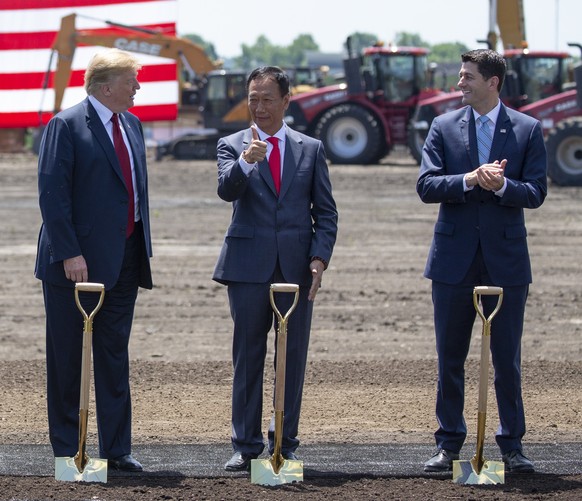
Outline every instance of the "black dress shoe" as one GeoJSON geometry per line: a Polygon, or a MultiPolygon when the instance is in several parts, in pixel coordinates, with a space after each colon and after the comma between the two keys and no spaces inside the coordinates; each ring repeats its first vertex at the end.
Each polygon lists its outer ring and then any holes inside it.
{"type": "Polygon", "coordinates": [[[229,461],[225,465],[225,471],[244,471],[250,469],[251,461],[252,459],[256,459],[259,455],[252,454],[248,454],[237,451],[233,455],[229,461]]]}
{"type": "Polygon", "coordinates": [[[452,471],[453,467],[453,461],[459,459],[459,454],[454,452],[443,449],[438,449],[436,453],[424,464],[424,472],[445,472],[452,471]]]}
{"type": "Polygon", "coordinates": [[[113,459],[108,459],[108,467],[114,470],[117,470],[131,472],[139,472],[143,471],[143,467],[137,460],[133,458],[131,454],[123,455],[113,459]]]}
{"type": "Polygon", "coordinates": [[[521,450],[516,449],[505,454],[503,454],[502,458],[506,468],[508,472],[523,473],[531,473],[535,472],[533,463],[527,458],[523,454],[521,450]]]}
{"type": "Polygon", "coordinates": [[[293,452],[286,452],[288,453],[283,453],[282,455],[285,460],[290,460],[295,461],[299,460],[295,453],[293,452]]]}

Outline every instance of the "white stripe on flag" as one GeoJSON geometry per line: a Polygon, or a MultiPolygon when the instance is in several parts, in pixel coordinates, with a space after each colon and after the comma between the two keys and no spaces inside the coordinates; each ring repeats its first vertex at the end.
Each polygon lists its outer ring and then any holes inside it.
{"type": "MultiPolygon", "coordinates": [[[[31,90],[14,90],[4,91],[0,90],[0,109],[3,113],[26,112],[39,112],[42,102],[42,111],[52,112],[54,101],[54,89],[47,89],[43,95],[43,90],[33,89],[31,90]]],[[[178,83],[175,81],[163,81],[161,82],[150,82],[141,84],[141,89],[137,91],[134,104],[137,106],[143,106],[165,104],[176,104],[178,97],[178,83]]],[[[86,93],[83,87],[71,87],[66,90],[62,108],[65,109],[80,102],[86,97],[86,93]]]]}

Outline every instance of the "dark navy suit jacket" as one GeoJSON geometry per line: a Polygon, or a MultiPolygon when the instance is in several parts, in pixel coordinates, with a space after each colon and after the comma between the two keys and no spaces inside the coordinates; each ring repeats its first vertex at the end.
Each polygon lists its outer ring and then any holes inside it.
{"type": "Polygon", "coordinates": [[[479,245],[490,277],[497,286],[528,285],[532,280],[523,208],[539,208],[547,195],[546,154],[540,121],[501,105],[491,150],[490,161],[507,159],[505,173],[507,187],[502,197],[477,187],[465,193],[462,178],[479,166],[474,117],[470,106],[441,115],[435,119],[425,143],[419,177],[417,183],[417,192],[424,203],[441,203],[425,271],[425,277],[442,283],[454,285],[462,281],[472,263],[479,245]]]}
{"type": "MultiPolygon", "coordinates": [[[[40,231],[35,272],[37,278],[56,285],[74,287],[74,283],[65,277],[63,259],[83,255],[87,263],[90,282],[104,283],[107,290],[116,284],[122,264],[125,249],[128,196],[120,166],[111,140],[96,111],[88,99],[56,115],[47,125],[40,148],[38,180],[39,188],[39,200],[43,223],[40,231]]],[[[126,112],[120,116],[132,149],[140,213],[144,233],[146,250],[141,267],[140,286],[151,289],[153,283],[148,259],[152,256],[148,200],[148,184],[146,166],[146,153],[141,123],[133,114],[126,112]]]]}

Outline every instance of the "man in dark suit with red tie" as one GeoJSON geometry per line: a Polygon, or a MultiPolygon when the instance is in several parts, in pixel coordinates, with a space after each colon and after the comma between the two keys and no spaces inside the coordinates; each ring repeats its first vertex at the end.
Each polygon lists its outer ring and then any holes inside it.
{"type": "MultiPolygon", "coordinates": [[[[136,76],[141,67],[136,58],[125,52],[113,49],[94,56],[85,73],[85,88],[89,96],[80,103],[55,115],[48,124],[41,143],[38,170],[39,202],[42,218],[35,273],[42,282],[46,316],[47,398],[50,439],[55,457],[74,457],[78,448],[78,423],[83,321],[74,299],[75,282],[96,282],[105,284],[105,300],[94,321],[93,336],[93,356],[100,457],[109,460],[109,468],[130,471],[142,471],[142,466],[131,454],[131,408],[128,347],[138,287],[152,288],[150,265],[151,249],[145,145],[140,120],[126,110],[133,106],[135,93],[140,87],[136,76]]],[[[86,311],[92,311],[97,299],[88,293],[80,298],[86,311]]]]}
{"type": "MultiPolygon", "coordinates": [[[[320,141],[294,131],[282,121],[289,102],[289,77],[278,67],[262,67],[253,71],[247,80],[248,103],[253,123],[252,127],[221,139],[218,145],[218,195],[233,205],[232,219],[213,275],[214,280],[227,285],[231,314],[234,322],[233,349],[232,442],[234,454],[225,466],[226,471],[248,470],[251,460],[260,455],[264,447],[262,429],[263,374],[268,333],[273,326],[274,316],[269,299],[270,284],[277,282],[295,283],[300,286],[298,306],[288,320],[287,355],[282,453],[285,459],[296,459],[295,452],[299,444],[298,427],[314,300],[331,257],[337,234],[337,212],[323,146],[320,141]]],[[[292,299],[290,294],[278,294],[277,306],[281,312],[288,311],[292,299]]],[[[274,425],[272,421],[268,439],[269,453],[273,452],[273,435],[274,425]]]]}

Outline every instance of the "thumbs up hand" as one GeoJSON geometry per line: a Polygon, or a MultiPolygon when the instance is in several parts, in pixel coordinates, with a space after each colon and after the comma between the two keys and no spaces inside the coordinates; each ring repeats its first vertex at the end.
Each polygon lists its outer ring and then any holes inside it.
{"type": "Polygon", "coordinates": [[[267,143],[259,139],[258,132],[255,125],[251,126],[252,137],[252,141],[249,146],[242,154],[244,160],[248,163],[254,163],[262,161],[266,157],[267,151],[267,143]]]}

